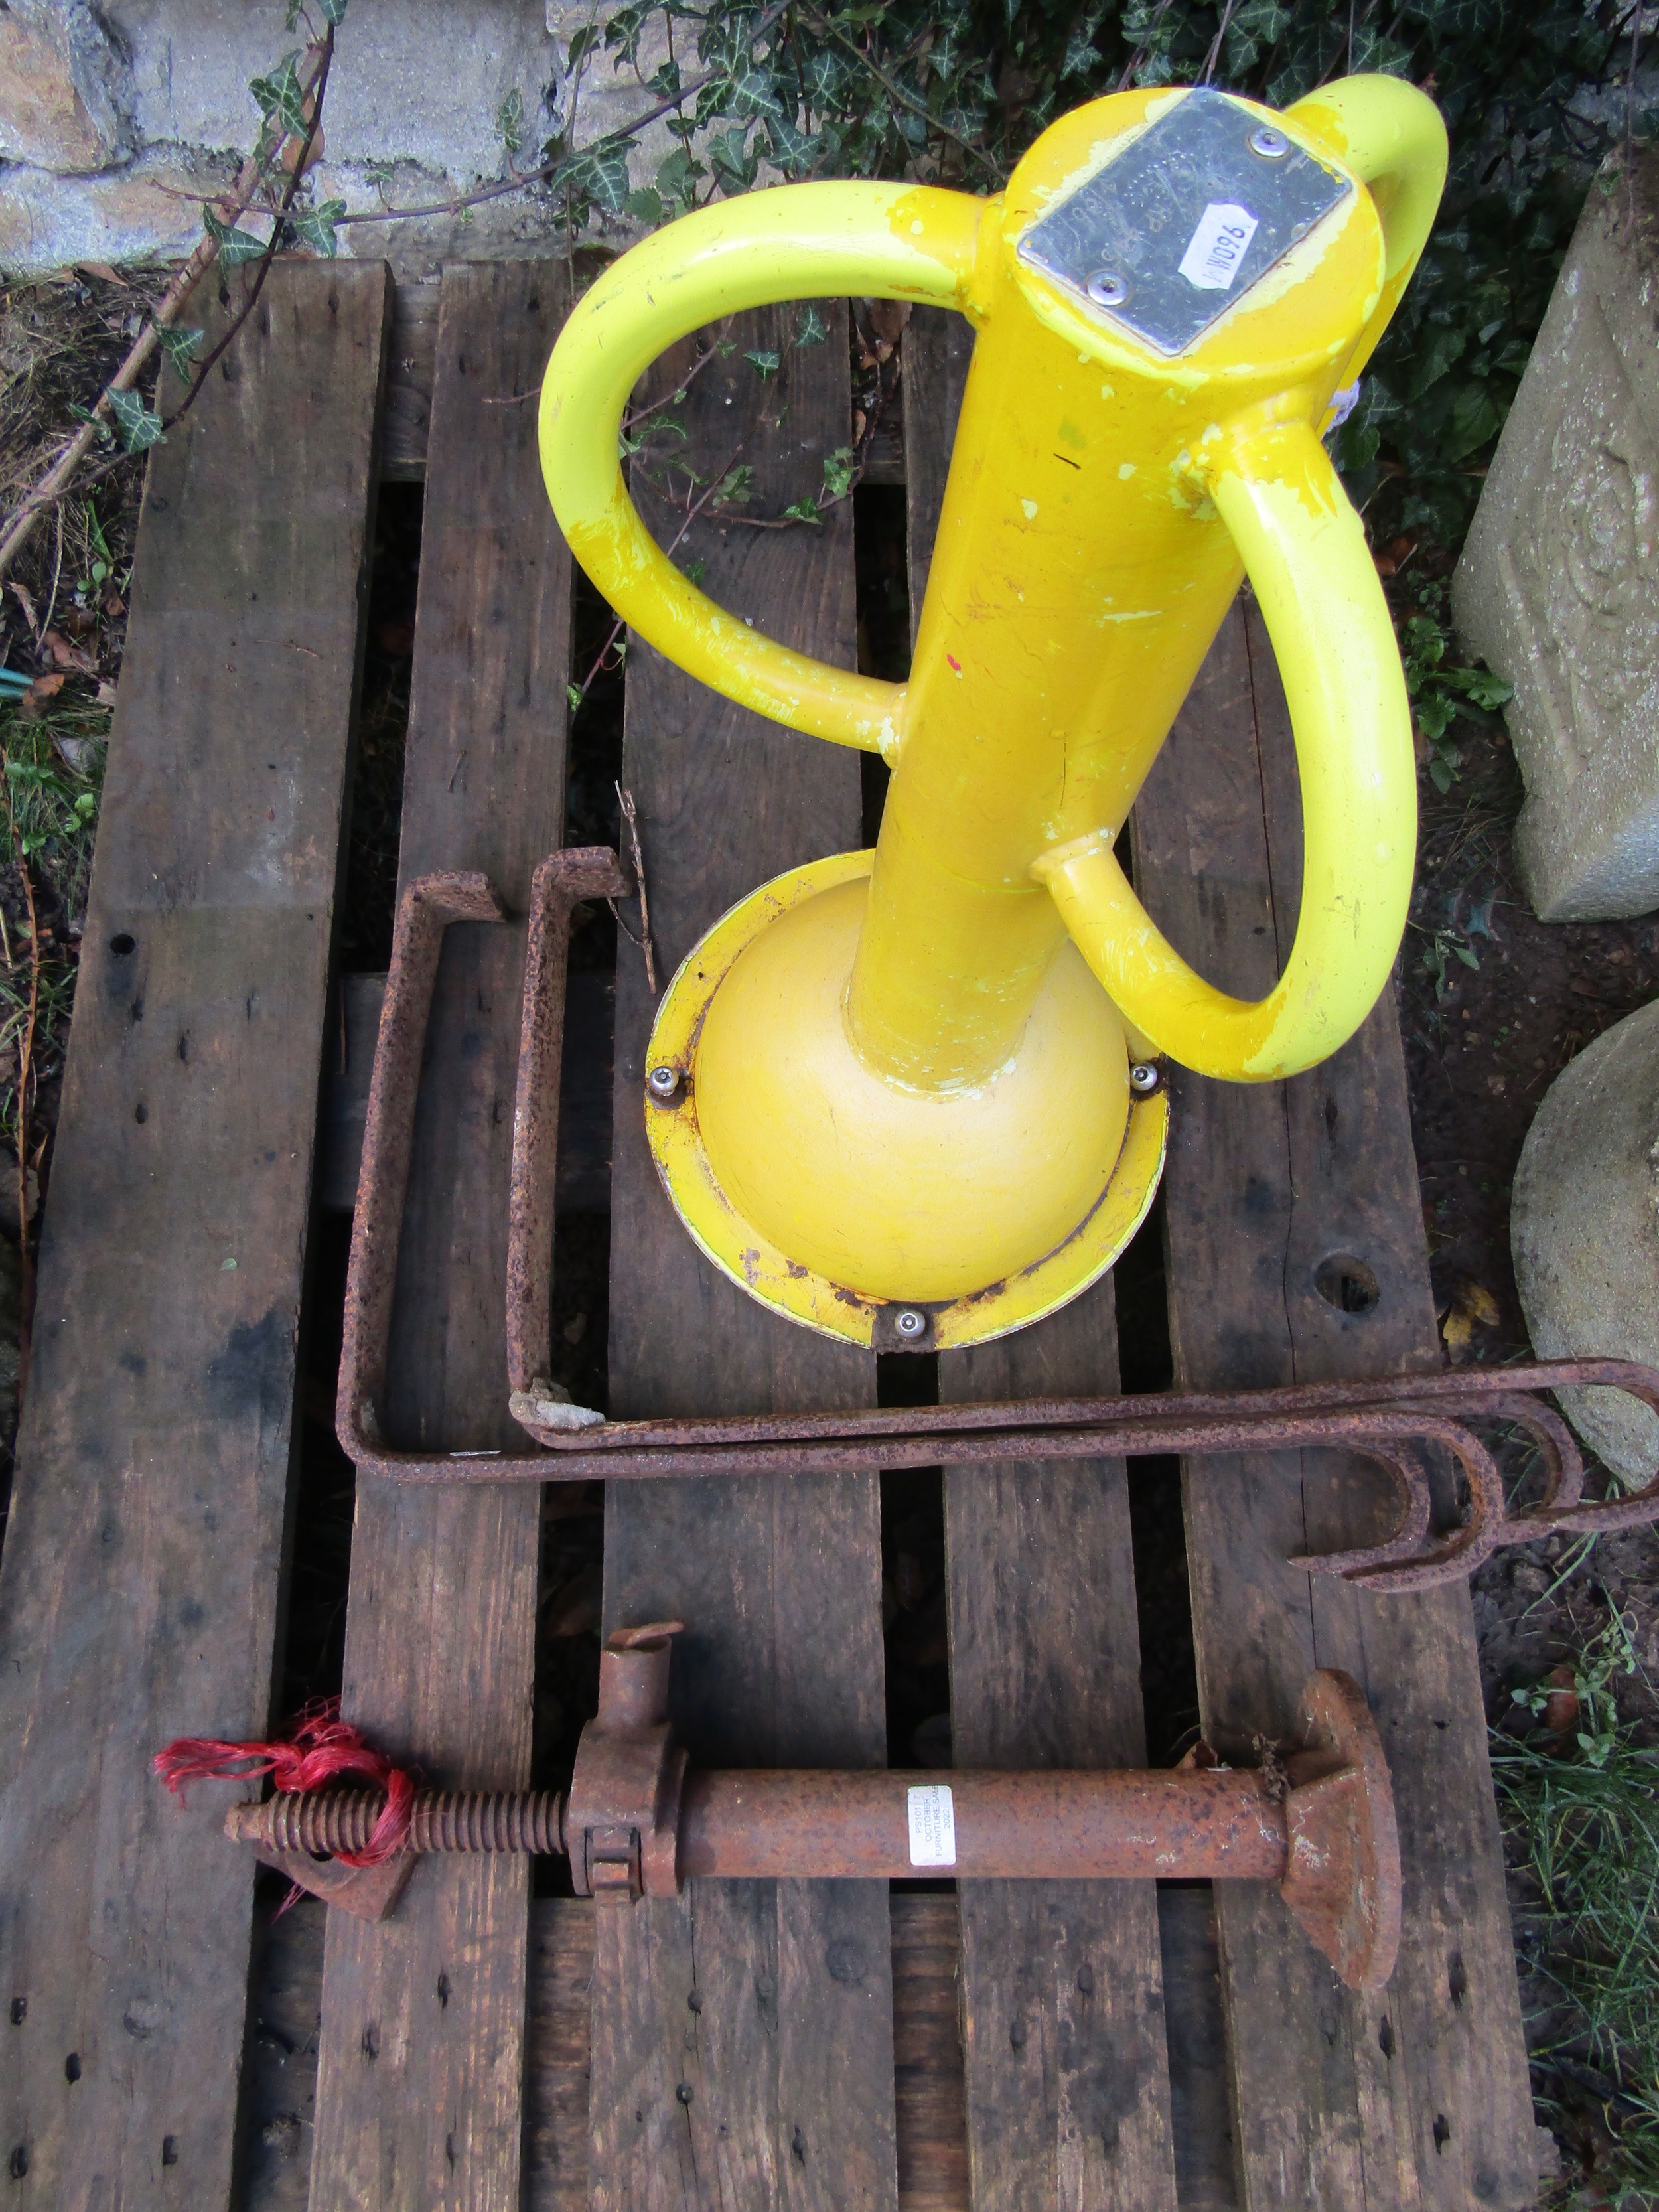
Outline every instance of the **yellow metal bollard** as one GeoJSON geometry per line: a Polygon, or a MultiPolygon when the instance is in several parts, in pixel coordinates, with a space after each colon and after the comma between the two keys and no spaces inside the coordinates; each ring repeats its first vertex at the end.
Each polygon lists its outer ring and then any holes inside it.
{"type": "Polygon", "coordinates": [[[574,553],[619,613],[658,649],[729,697],[805,732],[881,752],[893,771],[878,848],[796,870],[745,898],[702,940],[665,993],[652,1039],[645,1111],[659,1170],[696,1241],[735,1281],[802,1322],[856,1342],[966,1345],[1020,1326],[1066,1302],[1110,1266],[1146,1212],[1162,1170],[1168,1109],[1158,1055],[1223,1080],[1268,1081],[1312,1066],[1354,1033],[1386,982],[1405,923],[1416,830],[1410,715],[1389,615],[1361,529],[1319,438],[1334,393],[1358,374],[1417,263],[1444,182],[1445,132],[1431,101],[1399,79],[1361,76],[1326,88],[1282,114],[1210,91],[1127,92],[1075,111],[1043,134],[994,200],[897,184],[785,186],[697,211],[633,248],[585,295],[556,346],[542,396],[540,441],[550,495],[574,553]],[[621,416],[638,376],[669,343],[736,309],[848,293],[952,306],[978,331],[909,683],[899,687],[824,666],[763,637],[707,600],[652,542],[629,501],[616,455],[621,416]],[[1234,1001],[1194,974],[1149,921],[1113,856],[1133,801],[1245,574],[1261,602],[1288,694],[1302,782],[1305,858],[1300,926],[1283,978],[1260,1004],[1234,1001]]]}

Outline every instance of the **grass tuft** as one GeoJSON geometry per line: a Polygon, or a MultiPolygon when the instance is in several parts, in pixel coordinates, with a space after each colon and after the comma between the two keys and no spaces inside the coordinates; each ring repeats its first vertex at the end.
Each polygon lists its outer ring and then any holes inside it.
{"type": "MultiPolygon", "coordinates": [[[[1517,1949],[1531,2004],[1527,2025],[1537,2103],[1581,2166],[1549,2200],[1559,2207],[1608,2207],[1628,2212],[1659,2203],[1659,1754],[1638,1745],[1614,1711],[1615,1682],[1641,1674],[1628,1621],[1617,1612],[1574,1662],[1564,1724],[1521,1738],[1503,1731],[1494,1736],[1492,1761],[1500,1814],[1526,1899],[1516,1915],[1517,1949]]],[[[1517,1692],[1517,1702],[1547,1715],[1543,1694],[1517,1692]]]]}

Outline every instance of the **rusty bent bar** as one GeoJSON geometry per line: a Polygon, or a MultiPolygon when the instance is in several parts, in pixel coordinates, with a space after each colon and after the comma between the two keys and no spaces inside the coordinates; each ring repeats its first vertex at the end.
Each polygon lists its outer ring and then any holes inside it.
{"type": "MultiPolygon", "coordinates": [[[[908,1878],[926,1870],[976,1879],[1200,1878],[1273,1881],[1301,1929],[1351,1987],[1380,1988],[1391,1974],[1400,1933],[1401,1875],[1389,1778],[1374,1723],[1357,1683],[1335,1669],[1313,1673],[1303,1690],[1295,1739],[1256,1771],[1190,1761],[1172,1771],[690,1771],[666,1719],[670,1644],[678,1622],[617,1632],[602,1653],[599,1712],[583,1732],[568,1797],[550,1793],[420,1793],[404,1860],[423,1850],[559,1851],[569,1858],[574,1888],[611,1906],[678,1893],[687,1878],[908,1878]]],[[[226,1832],[336,1902],[376,1917],[391,1909],[402,1881],[376,1867],[357,1875],[328,1863],[327,1881],[308,1880],[317,1854],[363,1849],[385,1800],[378,1791],[285,1796],[232,1808],[226,1832]]]]}
{"type": "MultiPolygon", "coordinates": [[[[392,1312],[422,1051],[443,935],[451,922],[502,920],[503,902],[482,874],[442,873],[416,878],[401,898],[368,1102],[348,1280],[336,1428],[342,1445],[358,1469],[404,1483],[547,1482],[742,1474],[757,1477],[997,1461],[1332,1449],[1362,1454],[1385,1473],[1397,1503],[1394,1529],[1367,1547],[1301,1558],[1296,1564],[1378,1593],[1414,1592],[1465,1577],[1500,1547],[1564,1533],[1594,1535],[1659,1519],[1659,1477],[1627,1495],[1585,1498],[1583,1462],[1567,1425],[1542,1394],[1617,1389],[1659,1413],[1659,1372],[1626,1359],[1594,1358],[1235,1392],[1050,1398],[964,1405],[610,1421],[547,1382],[559,1093],[569,916],[574,903],[627,894],[630,882],[613,851],[597,848],[562,849],[538,864],[530,897],[509,1202],[506,1302],[509,1406],[533,1449],[456,1455],[399,1448],[381,1426],[392,1312]],[[1472,1422],[1512,1424],[1528,1431],[1535,1451],[1541,1493],[1530,1504],[1507,1500],[1499,1466],[1472,1422]],[[1455,1467],[1468,1501],[1462,1524],[1434,1534],[1428,1450],[1455,1467]]],[[[885,1306],[873,1316],[872,1341],[878,1350],[926,1352],[934,1347],[928,1309],[885,1306]]]]}

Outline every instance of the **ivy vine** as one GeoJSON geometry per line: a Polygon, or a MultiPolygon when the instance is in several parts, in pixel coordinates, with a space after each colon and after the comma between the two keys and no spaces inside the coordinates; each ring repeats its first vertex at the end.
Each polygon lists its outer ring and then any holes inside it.
{"type": "Polygon", "coordinates": [[[795,0],[775,8],[640,0],[596,16],[571,39],[562,81],[552,92],[566,125],[544,147],[541,185],[576,232],[599,210],[654,225],[716,197],[751,189],[767,169],[788,179],[847,176],[905,178],[983,191],[999,188],[1026,147],[1060,112],[1119,88],[1208,82],[1282,107],[1335,76],[1374,70],[1410,77],[1435,96],[1448,122],[1453,154],[1446,200],[1419,272],[1368,374],[1362,401],[1338,437],[1337,455],[1353,495],[1382,528],[1426,535],[1449,556],[1461,542],[1592,173],[1616,143],[1650,137],[1656,114],[1640,76],[1641,8],[1567,0],[795,0]],[[574,149],[582,80],[605,58],[660,105],[676,144],[647,178],[631,129],[574,149]]]}

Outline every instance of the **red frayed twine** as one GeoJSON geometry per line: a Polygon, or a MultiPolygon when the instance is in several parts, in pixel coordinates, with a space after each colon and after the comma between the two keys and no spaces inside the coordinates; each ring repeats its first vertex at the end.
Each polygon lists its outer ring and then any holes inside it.
{"type": "Polygon", "coordinates": [[[343,1775],[357,1776],[386,1790],[386,1802],[363,1850],[342,1851],[333,1855],[342,1864],[370,1868],[383,1863],[404,1849],[410,1830],[416,1787],[414,1776],[372,1747],[356,1727],[341,1720],[337,1698],[306,1708],[278,1740],[241,1741],[191,1737],[173,1741],[154,1758],[155,1771],[174,1794],[182,1796],[190,1782],[214,1778],[250,1780],[269,1773],[278,1792],[302,1792],[321,1789],[343,1775]]]}

